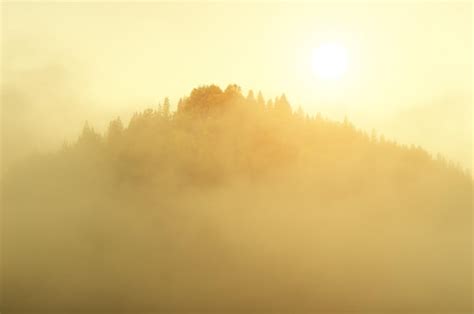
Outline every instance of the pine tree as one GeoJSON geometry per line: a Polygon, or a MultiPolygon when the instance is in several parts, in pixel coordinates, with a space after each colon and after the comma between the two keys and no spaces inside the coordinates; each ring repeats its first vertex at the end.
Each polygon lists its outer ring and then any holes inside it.
{"type": "Polygon", "coordinates": [[[170,117],[170,102],[168,97],[167,96],[164,100],[162,108],[162,115],[165,119],[169,119],[170,117]]]}
{"type": "Polygon", "coordinates": [[[291,115],[292,111],[291,106],[288,101],[285,95],[283,93],[281,97],[276,99],[275,104],[275,111],[278,113],[276,114],[287,116],[291,115]]]}
{"type": "Polygon", "coordinates": [[[259,91],[257,98],[257,106],[259,110],[264,111],[265,109],[265,100],[261,91],[259,91]]]}
{"type": "Polygon", "coordinates": [[[124,129],[123,124],[120,118],[121,117],[119,117],[110,122],[109,125],[107,132],[107,141],[113,145],[114,143],[118,142],[121,137],[122,137],[124,129]]]}

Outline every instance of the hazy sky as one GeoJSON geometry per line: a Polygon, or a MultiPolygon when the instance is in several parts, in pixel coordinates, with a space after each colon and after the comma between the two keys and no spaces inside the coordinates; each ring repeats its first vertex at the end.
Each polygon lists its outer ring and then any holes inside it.
{"type": "Polygon", "coordinates": [[[356,125],[369,130],[374,127],[399,142],[420,144],[434,152],[441,152],[466,166],[471,163],[472,83],[472,11],[470,2],[458,3],[448,1],[443,3],[356,4],[307,4],[271,4],[190,3],[186,4],[117,2],[113,3],[3,3],[2,19],[3,80],[18,89],[22,86],[35,91],[35,101],[41,104],[37,116],[26,119],[55,117],[54,129],[41,128],[51,135],[61,136],[58,127],[64,127],[64,134],[75,134],[85,118],[100,124],[118,115],[156,104],[159,99],[169,95],[173,103],[196,86],[214,83],[224,87],[230,83],[238,83],[246,93],[249,88],[262,91],[266,97],[274,97],[284,92],[293,105],[300,105],[310,113],[319,112],[339,120],[346,114],[356,125]],[[348,60],[347,74],[339,80],[327,81],[321,79],[311,70],[313,50],[320,45],[333,41],[346,48],[348,60]]]}

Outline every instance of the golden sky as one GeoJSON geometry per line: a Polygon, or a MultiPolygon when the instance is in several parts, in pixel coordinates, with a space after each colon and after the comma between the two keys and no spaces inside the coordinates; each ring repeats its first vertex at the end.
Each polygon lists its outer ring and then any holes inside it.
{"type": "Polygon", "coordinates": [[[24,86],[34,87],[36,98],[43,102],[41,118],[46,119],[55,107],[58,122],[49,133],[58,135],[57,128],[64,126],[64,134],[75,134],[85,118],[100,124],[116,116],[154,105],[166,95],[174,102],[196,86],[214,83],[224,87],[230,83],[238,83],[246,93],[247,89],[261,90],[266,97],[274,97],[284,92],[293,105],[300,105],[309,113],[321,112],[330,118],[341,119],[345,114],[358,126],[368,130],[374,128],[403,143],[418,143],[433,152],[440,152],[468,167],[471,163],[472,131],[472,11],[470,2],[446,2],[437,3],[409,2],[378,3],[265,3],[149,3],[118,2],[60,3],[3,3],[2,24],[3,79],[19,86],[27,74],[46,68],[48,74],[62,72],[56,80],[40,79],[29,81],[24,86]],[[323,80],[315,74],[312,68],[314,49],[327,43],[336,43],[344,48],[347,54],[346,74],[337,80],[323,80]],[[79,99],[73,117],[63,118],[72,111],[69,106],[63,105],[65,116],[61,119],[62,102],[72,97],[56,97],[58,81],[67,95],[71,90],[79,99]],[[50,98],[57,102],[53,107],[50,98]]]}

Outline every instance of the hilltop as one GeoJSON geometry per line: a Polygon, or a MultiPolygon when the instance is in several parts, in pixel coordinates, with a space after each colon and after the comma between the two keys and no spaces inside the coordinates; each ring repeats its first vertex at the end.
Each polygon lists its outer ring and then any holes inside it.
{"type": "Polygon", "coordinates": [[[347,119],[341,122],[305,114],[301,108],[292,108],[285,95],[266,100],[261,93],[244,95],[237,85],[229,85],[225,90],[212,85],[197,88],[180,100],[175,112],[167,98],[158,107],[136,113],[125,127],[120,118],[113,120],[103,135],[87,123],[76,141],[53,153],[33,156],[8,172],[4,187],[5,255],[3,267],[5,308],[73,308],[77,304],[96,309],[268,309],[296,309],[371,310],[377,309],[464,310],[471,308],[470,279],[470,239],[472,208],[472,179],[468,174],[440,156],[434,157],[420,147],[406,146],[358,129],[347,119]]]}

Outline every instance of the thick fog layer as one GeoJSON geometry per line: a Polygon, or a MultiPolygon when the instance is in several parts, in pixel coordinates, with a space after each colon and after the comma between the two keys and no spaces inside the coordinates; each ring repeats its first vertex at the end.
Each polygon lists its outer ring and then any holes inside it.
{"type": "Polygon", "coordinates": [[[112,121],[105,133],[95,131],[93,124],[86,124],[76,140],[51,153],[36,154],[8,169],[3,181],[2,310],[163,311],[236,311],[291,311],[314,310],[341,311],[428,311],[451,312],[472,310],[472,182],[471,175],[439,156],[432,156],[420,147],[398,145],[373,132],[369,134],[356,128],[350,121],[336,122],[319,115],[309,117],[300,109],[292,108],[284,95],[270,100],[257,93],[242,94],[238,86],[230,85],[224,90],[213,85],[196,88],[175,106],[166,99],[154,108],[136,113],[127,125],[119,118],[112,121]]]}

